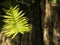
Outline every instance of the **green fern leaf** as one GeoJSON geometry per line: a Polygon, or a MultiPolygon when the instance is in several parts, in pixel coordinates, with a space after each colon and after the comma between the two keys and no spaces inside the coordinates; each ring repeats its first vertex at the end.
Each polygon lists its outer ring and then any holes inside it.
{"type": "Polygon", "coordinates": [[[28,24],[28,18],[23,16],[26,14],[22,12],[24,11],[20,11],[19,13],[19,9],[18,6],[13,7],[11,6],[8,10],[4,9],[3,9],[6,14],[4,17],[5,19],[2,21],[6,23],[5,24],[3,27],[4,30],[6,35],[9,37],[9,36],[13,35],[12,38],[12,39],[19,33],[24,34],[25,32],[29,32],[31,30],[31,26],[32,25],[28,24]]]}

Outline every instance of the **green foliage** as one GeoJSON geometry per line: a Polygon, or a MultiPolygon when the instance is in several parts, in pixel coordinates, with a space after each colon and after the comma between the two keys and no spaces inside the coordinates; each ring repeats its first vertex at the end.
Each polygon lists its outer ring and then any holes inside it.
{"type": "Polygon", "coordinates": [[[56,4],[57,2],[57,0],[52,0],[52,2],[50,3],[56,4]]]}
{"type": "Polygon", "coordinates": [[[49,2],[55,5],[56,5],[57,1],[58,0],[49,0],[49,2]]]}
{"type": "Polygon", "coordinates": [[[16,0],[16,2],[24,4],[33,3],[36,1],[34,0],[16,0]]]}
{"type": "Polygon", "coordinates": [[[4,17],[5,19],[2,21],[6,23],[5,24],[3,27],[3,31],[4,29],[5,33],[8,37],[11,36],[12,36],[12,40],[18,33],[24,34],[25,32],[29,32],[31,30],[31,26],[32,25],[28,24],[28,18],[24,16],[26,14],[22,12],[24,11],[20,11],[19,13],[19,9],[18,6],[13,7],[12,5],[7,11],[7,9],[3,9],[6,14],[4,17]]]}

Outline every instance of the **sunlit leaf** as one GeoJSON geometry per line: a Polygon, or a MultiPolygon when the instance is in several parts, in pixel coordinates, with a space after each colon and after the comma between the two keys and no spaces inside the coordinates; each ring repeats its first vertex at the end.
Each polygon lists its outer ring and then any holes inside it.
{"type": "Polygon", "coordinates": [[[31,26],[28,24],[28,20],[27,17],[24,16],[25,15],[25,13],[23,13],[23,11],[21,11],[19,12],[19,9],[18,6],[15,6],[15,7],[11,6],[8,10],[7,9],[3,9],[6,14],[6,15],[4,15],[4,17],[5,19],[2,21],[5,22],[5,25],[3,26],[3,29],[4,29],[5,33],[7,35],[7,37],[9,37],[12,36],[12,39],[19,33],[24,34],[25,32],[29,32],[32,29],[30,28],[31,26]],[[13,35],[13,36],[12,35],[13,35]]]}

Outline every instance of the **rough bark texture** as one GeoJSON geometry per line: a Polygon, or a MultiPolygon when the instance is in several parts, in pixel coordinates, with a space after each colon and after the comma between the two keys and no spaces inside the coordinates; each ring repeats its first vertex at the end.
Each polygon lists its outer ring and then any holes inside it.
{"type": "Polygon", "coordinates": [[[3,31],[0,33],[0,45],[11,45],[11,39],[7,38],[3,31]]]}
{"type": "Polygon", "coordinates": [[[43,35],[44,45],[49,45],[49,24],[50,22],[49,21],[51,20],[51,16],[50,5],[48,1],[49,0],[46,0],[45,13],[44,17],[43,18],[43,35]]]}
{"type": "Polygon", "coordinates": [[[47,1],[49,0],[46,0],[45,11],[44,9],[45,13],[43,11],[44,15],[43,13],[41,20],[42,18],[42,25],[43,33],[43,37],[44,45],[60,45],[60,30],[59,32],[60,28],[60,20],[59,22],[60,18],[59,19],[60,15],[59,17],[60,12],[59,14],[60,10],[59,12],[60,9],[58,7],[60,6],[56,6],[50,5],[51,4],[47,1]]]}

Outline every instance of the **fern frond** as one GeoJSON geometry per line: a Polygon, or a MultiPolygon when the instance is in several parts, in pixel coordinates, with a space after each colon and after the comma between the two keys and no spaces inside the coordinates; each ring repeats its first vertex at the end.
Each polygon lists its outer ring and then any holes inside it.
{"type": "Polygon", "coordinates": [[[8,10],[4,9],[3,9],[6,14],[4,17],[5,19],[2,21],[6,23],[5,24],[3,27],[4,31],[5,29],[5,33],[8,37],[12,35],[13,35],[12,38],[14,38],[18,33],[25,34],[23,33],[28,32],[32,29],[29,27],[31,27],[29,23],[28,25],[28,21],[27,17],[24,17],[25,13],[22,12],[24,11],[20,11],[19,13],[19,9],[18,6],[13,7],[11,6],[8,10]]]}

